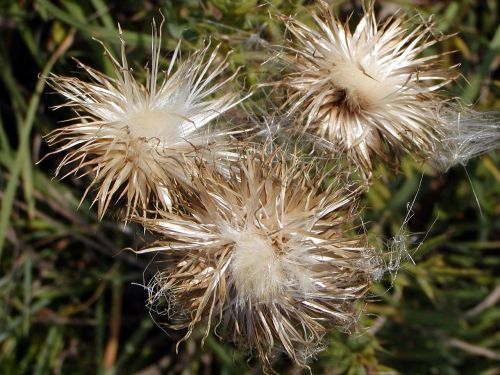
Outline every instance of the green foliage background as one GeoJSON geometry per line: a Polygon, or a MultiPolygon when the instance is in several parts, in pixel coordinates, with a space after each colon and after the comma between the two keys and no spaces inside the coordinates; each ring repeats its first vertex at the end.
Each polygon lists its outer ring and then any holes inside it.
{"type": "MultiPolygon", "coordinates": [[[[144,234],[137,228],[117,224],[112,214],[99,223],[87,199],[77,208],[86,182],[70,177],[62,182],[51,179],[60,156],[51,157],[35,165],[48,151],[41,137],[71,115],[66,111],[49,109],[62,102],[38,77],[53,73],[65,75],[80,74],[71,56],[111,74],[111,68],[94,36],[118,51],[117,22],[124,28],[130,58],[139,73],[149,58],[151,21],[160,11],[165,15],[164,38],[165,64],[180,37],[186,54],[210,37],[223,43],[223,53],[233,48],[232,68],[242,65],[246,80],[239,85],[248,88],[259,82],[266,67],[261,65],[268,57],[262,41],[278,45],[285,34],[277,12],[309,20],[306,9],[314,6],[313,1],[207,0],[146,1],[2,0],[0,4],[0,183],[0,317],[0,374],[230,374],[261,373],[261,367],[212,335],[206,340],[204,349],[200,349],[200,333],[179,347],[178,356],[174,346],[181,333],[161,331],[144,306],[146,294],[140,286],[149,260],[121,250],[140,246],[144,234]]],[[[326,339],[326,349],[311,366],[317,374],[500,374],[500,271],[500,183],[499,153],[486,155],[444,175],[436,175],[427,167],[405,158],[398,176],[379,169],[375,183],[364,199],[364,218],[374,243],[400,234],[409,203],[416,199],[405,239],[414,263],[407,258],[399,272],[374,286],[358,331],[349,336],[336,332],[326,339]]],[[[449,89],[450,95],[459,96],[481,111],[500,107],[498,73],[500,45],[499,4],[494,0],[397,0],[377,2],[380,13],[389,14],[399,7],[410,14],[433,15],[439,31],[454,35],[431,52],[458,51],[447,56],[447,65],[459,64],[464,77],[449,89]]],[[[345,17],[354,10],[353,20],[358,18],[360,1],[332,1],[332,6],[345,17]]],[[[285,357],[275,359],[277,372],[296,375],[304,370],[293,367],[285,357]]],[[[255,100],[265,100],[258,93],[255,100]]]]}

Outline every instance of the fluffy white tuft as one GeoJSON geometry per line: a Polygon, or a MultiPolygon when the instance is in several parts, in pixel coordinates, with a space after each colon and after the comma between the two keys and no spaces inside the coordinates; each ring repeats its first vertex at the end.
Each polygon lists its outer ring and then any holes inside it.
{"type": "Polygon", "coordinates": [[[234,251],[230,265],[231,274],[237,293],[238,304],[257,302],[262,303],[269,303],[285,291],[293,289],[305,294],[313,288],[308,270],[312,259],[302,250],[300,245],[296,247],[288,245],[288,249],[277,249],[272,243],[268,236],[264,236],[256,231],[249,230],[237,231],[231,228],[223,229],[221,235],[234,243],[234,251]],[[298,257],[296,253],[301,253],[302,257],[298,257]]]}
{"type": "Polygon", "coordinates": [[[448,127],[444,136],[437,148],[437,152],[433,156],[432,160],[440,170],[446,171],[455,166],[460,165],[465,166],[469,160],[480,155],[494,150],[500,148],[500,111],[493,111],[484,113],[473,111],[464,111],[449,115],[448,127]]]}

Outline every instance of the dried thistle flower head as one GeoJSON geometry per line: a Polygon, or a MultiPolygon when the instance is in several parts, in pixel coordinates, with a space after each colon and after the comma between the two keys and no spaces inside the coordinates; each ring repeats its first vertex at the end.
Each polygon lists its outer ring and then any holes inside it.
{"type": "Polygon", "coordinates": [[[365,295],[378,267],[374,254],[364,246],[362,238],[346,233],[351,229],[357,191],[351,191],[335,176],[327,188],[322,189],[330,174],[315,170],[294,158],[287,159],[279,150],[268,156],[264,151],[252,150],[244,152],[238,161],[232,164],[229,178],[204,164],[200,165],[200,175],[195,184],[199,199],[188,199],[182,206],[185,211],[177,213],[164,212],[162,217],[140,220],[144,226],[163,237],[154,246],[141,252],[160,252],[166,255],[160,271],[149,285],[150,305],[157,306],[167,300],[166,311],[170,320],[169,326],[177,329],[188,328],[186,339],[198,323],[207,323],[206,334],[215,326],[216,331],[242,348],[256,353],[265,366],[269,366],[269,358],[274,348],[282,349],[296,362],[303,365],[306,358],[319,349],[322,334],[333,328],[349,331],[356,319],[353,304],[365,295]]]}
{"type": "Polygon", "coordinates": [[[292,72],[281,81],[291,91],[286,104],[291,115],[299,113],[296,125],[301,132],[314,133],[318,144],[326,145],[329,150],[345,152],[349,160],[368,179],[372,174],[372,156],[377,155],[388,160],[386,146],[396,155],[400,151],[405,151],[417,156],[428,157],[441,134],[444,121],[439,114],[444,101],[437,95],[437,90],[454,78],[453,68],[441,69],[439,65],[441,55],[421,56],[422,52],[437,42],[438,38],[433,35],[432,22],[423,22],[411,31],[403,16],[393,17],[379,25],[374,14],[374,5],[372,1],[354,31],[350,30],[348,23],[343,24],[332,13],[325,1],[319,1],[320,14],[313,14],[317,27],[310,27],[292,18],[284,18],[295,42],[284,57],[292,72]]]}
{"type": "Polygon", "coordinates": [[[153,23],[153,32],[151,68],[146,71],[146,85],[136,81],[126,57],[124,40],[120,28],[121,61],[116,60],[105,46],[105,52],[114,66],[116,77],[109,77],[79,62],[91,79],[87,82],[71,77],[51,76],[49,82],[67,101],[62,107],[73,107],[78,114],[71,125],[56,130],[47,137],[49,144],[58,148],[55,152],[67,152],[55,174],[60,174],[61,168],[67,165],[72,165],[70,173],[93,174],[94,178],[84,195],[93,187],[99,187],[94,201],[98,203],[98,212],[100,219],[112,201],[125,197],[127,201],[127,215],[138,208],[145,210],[153,194],[156,203],[164,207],[170,207],[175,197],[176,180],[183,180],[182,156],[213,141],[215,133],[208,130],[208,123],[238,103],[237,95],[229,92],[213,98],[235,75],[220,80],[228,64],[227,57],[222,62],[216,63],[218,45],[211,54],[209,44],[178,65],[177,69],[173,72],[179,52],[178,44],[165,76],[160,78],[159,64],[161,48],[161,34],[153,23]]]}

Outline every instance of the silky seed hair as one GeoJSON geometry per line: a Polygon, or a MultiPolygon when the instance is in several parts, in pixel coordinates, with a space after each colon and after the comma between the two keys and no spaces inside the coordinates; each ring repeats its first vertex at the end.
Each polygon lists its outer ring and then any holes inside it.
{"type": "Polygon", "coordinates": [[[158,253],[162,260],[157,266],[159,270],[147,287],[149,292],[148,305],[157,311],[162,309],[167,317],[166,326],[176,329],[187,329],[185,340],[199,324],[206,326],[205,337],[212,330],[222,338],[232,341],[240,348],[257,355],[267,369],[275,349],[283,351],[297,363],[301,365],[320,348],[323,335],[331,329],[352,330],[356,321],[355,303],[363,298],[375,276],[380,274],[378,259],[366,245],[364,236],[352,233],[358,190],[351,191],[339,175],[320,170],[278,150],[270,154],[268,148],[248,149],[231,165],[229,177],[202,163],[198,166],[199,176],[194,183],[198,195],[186,199],[180,212],[164,212],[155,219],[137,218],[144,227],[160,236],[160,240],[139,253],[158,253]]]}
{"type": "Polygon", "coordinates": [[[289,116],[296,118],[292,130],[308,134],[314,143],[332,154],[345,153],[352,166],[368,179],[372,176],[374,155],[388,161],[403,151],[422,158],[428,158],[434,150],[437,141],[441,139],[447,120],[440,114],[448,105],[438,93],[439,89],[455,78],[454,68],[440,68],[442,55],[438,54],[423,56],[423,52],[438,42],[443,36],[436,35],[431,20],[426,21],[415,16],[410,21],[419,21],[419,25],[410,30],[411,22],[403,16],[393,16],[381,24],[376,21],[373,1],[366,9],[364,15],[352,33],[347,21],[343,23],[333,14],[328,4],[319,0],[317,12],[312,14],[316,25],[310,27],[292,17],[283,17],[292,40],[280,56],[289,72],[281,82],[288,91],[288,98],[284,106],[289,116]]]}
{"type": "Polygon", "coordinates": [[[458,165],[465,166],[470,159],[500,148],[500,111],[479,112],[469,109],[464,109],[458,112],[451,112],[447,114],[448,120],[448,126],[445,130],[444,136],[437,145],[436,151],[432,156],[431,160],[437,169],[445,172],[458,165]]]}
{"type": "Polygon", "coordinates": [[[217,57],[219,45],[210,53],[210,43],[194,53],[183,62],[179,64],[180,42],[175,50],[167,71],[160,73],[161,31],[153,21],[151,66],[146,71],[146,83],[142,84],[136,80],[126,58],[126,47],[121,28],[119,34],[121,45],[121,61],[116,60],[109,50],[103,45],[105,53],[113,65],[115,76],[110,77],[78,61],[79,66],[88,74],[89,80],[83,81],[77,78],[53,75],[48,79],[51,86],[66,99],[66,103],[57,107],[69,107],[74,109],[77,115],[71,120],[72,124],[55,130],[47,138],[49,145],[65,155],[55,173],[61,176],[63,168],[69,166],[67,174],[92,175],[93,179],[84,194],[82,201],[92,187],[98,191],[93,202],[98,204],[98,214],[101,219],[111,203],[125,197],[127,204],[127,216],[137,210],[145,212],[151,201],[160,208],[170,209],[176,200],[176,185],[180,182],[185,182],[182,158],[226,135],[226,130],[208,127],[211,122],[234,106],[241,100],[237,94],[228,91],[227,87],[237,74],[224,75],[228,66],[227,57],[220,61],[217,57]]]}

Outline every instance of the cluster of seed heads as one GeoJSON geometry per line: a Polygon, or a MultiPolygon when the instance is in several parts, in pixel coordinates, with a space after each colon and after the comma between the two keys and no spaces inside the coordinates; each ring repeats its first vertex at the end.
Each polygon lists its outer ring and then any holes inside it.
{"type": "Polygon", "coordinates": [[[252,94],[231,91],[231,84],[240,73],[228,74],[228,58],[222,59],[210,43],[179,63],[179,43],[164,74],[160,71],[161,33],[153,21],[152,57],[145,84],[137,81],[127,63],[125,43],[120,29],[121,59],[117,59],[104,47],[116,73],[112,78],[79,62],[89,80],[51,75],[48,82],[67,100],[59,107],[71,107],[77,114],[69,126],[59,128],[47,136],[48,143],[64,155],[56,175],[75,174],[92,176],[84,197],[92,190],[100,219],[114,203],[124,202],[124,221],[136,221],[158,238],[138,253],[160,253],[159,271],[147,286],[149,293],[148,305],[165,310],[166,326],[185,330],[187,339],[198,324],[252,353],[268,368],[273,352],[282,350],[299,365],[321,348],[322,335],[335,328],[349,333],[356,324],[356,306],[385,268],[378,252],[369,246],[365,235],[357,226],[359,196],[370,187],[375,163],[395,163],[403,152],[445,169],[498,146],[499,123],[444,98],[440,89],[456,77],[455,67],[444,68],[439,54],[423,56],[422,52],[437,42],[430,20],[416,26],[403,16],[394,16],[381,23],[376,20],[373,1],[366,9],[354,30],[337,18],[326,3],[320,0],[310,26],[290,17],[280,16],[289,37],[279,49],[268,47],[271,59],[285,67],[271,88],[280,94],[267,97],[287,99],[265,104],[275,109],[257,125],[237,120],[243,117],[234,114],[252,94]],[[280,122],[275,132],[264,131],[272,121],[280,122]],[[363,182],[355,184],[349,177],[357,173],[363,182]]]}

